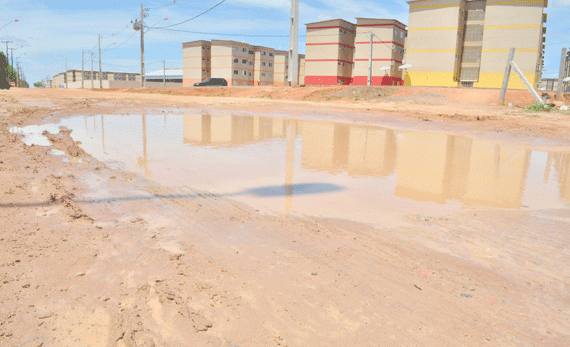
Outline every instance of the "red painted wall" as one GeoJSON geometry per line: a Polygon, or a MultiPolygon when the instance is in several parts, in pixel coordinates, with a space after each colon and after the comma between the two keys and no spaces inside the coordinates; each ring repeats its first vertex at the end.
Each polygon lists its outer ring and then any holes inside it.
{"type": "MultiPolygon", "coordinates": [[[[305,85],[367,85],[367,76],[356,76],[352,78],[337,76],[305,76],[305,85]],[[339,79],[341,83],[338,82],[339,79]]],[[[373,76],[371,84],[376,86],[383,85],[403,85],[403,80],[399,78],[394,77],[382,76],[373,76]]]]}

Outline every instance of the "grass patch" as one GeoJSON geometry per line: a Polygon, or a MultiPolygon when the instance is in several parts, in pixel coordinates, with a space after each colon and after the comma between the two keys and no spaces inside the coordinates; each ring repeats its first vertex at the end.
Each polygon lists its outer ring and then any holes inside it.
{"type": "Polygon", "coordinates": [[[533,114],[535,115],[528,115],[525,117],[532,118],[541,118],[541,116],[539,115],[533,114]]]}
{"type": "Polygon", "coordinates": [[[537,112],[544,111],[549,112],[553,110],[554,108],[551,106],[547,104],[536,103],[528,107],[527,112],[537,112]]]}

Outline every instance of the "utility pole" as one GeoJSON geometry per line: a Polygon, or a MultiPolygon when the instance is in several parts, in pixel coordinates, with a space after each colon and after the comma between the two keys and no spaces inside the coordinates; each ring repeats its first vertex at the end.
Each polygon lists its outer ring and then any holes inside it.
{"type": "Polygon", "coordinates": [[[11,64],[9,64],[13,67],[12,68],[14,67],[13,58],[14,60],[13,54],[14,56],[14,50],[17,50],[17,48],[10,48],[11,52],[10,57],[11,55],[11,64]]]}
{"type": "Polygon", "coordinates": [[[68,75],[67,70],[68,72],[68,65],[67,58],[66,56],[66,61],[65,76],[64,74],[65,78],[66,90],[68,87],[68,75]]]}
{"type": "Polygon", "coordinates": [[[80,88],[84,89],[84,50],[82,50],[82,77],[81,75],[82,87],[80,88]]]}
{"type": "Polygon", "coordinates": [[[288,78],[290,86],[297,86],[298,84],[299,65],[298,52],[298,30],[299,22],[298,24],[299,8],[299,0],[291,0],[291,10],[290,33],[289,62],[288,78]]]}
{"type": "Polygon", "coordinates": [[[98,35],[99,49],[99,74],[100,90],[102,87],[102,70],[101,53],[101,47],[100,43],[101,39],[101,35],[98,35]]]}
{"type": "Polygon", "coordinates": [[[6,56],[7,60],[9,60],[8,49],[8,43],[12,43],[14,41],[3,41],[5,40],[1,41],[1,42],[6,44],[6,56]]]}
{"type": "Polygon", "coordinates": [[[90,52],[91,60],[91,89],[95,88],[94,87],[94,74],[93,63],[94,53],[92,52],[90,52]]]}
{"type": "Polygon", "coordinates": [[[16,70],[16,87],[19,87],[20,86],[19,79],[20,79],[19,64],[17,60],[16,65],[17,65],[16,70]]]}
{"type": "Polygon", "coordinates": [[[563,82],[565,70],[566,55],[567,49],[563,47],[561,57],[559,74],[556,99],[558,100],[562,100],[563,94],[563,82]]]}
{"type": "Polygon", "coordinates": [[[165,59],[163,59],[163,87],[166,87],[166,81],[165,66],[165,59]]]}
{"type": "Polygon", "coordinates": [[[373,39],[374,35],[372,31],[370,33],[370,47],[369,62],[368,77],[367,82],[367,86],[371,86],[372,80],[372,67],[373,47],[373,39]]]}
{"type": "Polygon", "coordinates": [[[145,70],[144,49],[144,10],[142,2],[141,4],[141,18],[140,22],[141,42],[141,88],[145,86],[145,70]]]}

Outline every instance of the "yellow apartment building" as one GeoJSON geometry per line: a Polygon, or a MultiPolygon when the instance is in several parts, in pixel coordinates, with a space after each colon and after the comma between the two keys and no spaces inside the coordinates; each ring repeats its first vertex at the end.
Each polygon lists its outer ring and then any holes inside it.
{"type": "MultiPolygon", "coordinates": [[[[548,6],[546,0],[414,0],[408,2],[410,6],[409,13],[408,36],[406,43],[406,63],[411,65],[404,79],[405,85],[420,86],[458,86],[492,88],[500,88],[510,48],[516,48],[514,60],[531,84],[536,85],[541,78],[546,16],[543,9],[548,6]]],[[[508,84],[510,89],[525,89],[523,83],[514,73],[508,84]]]]}
{"type": "Polygon", "coordinates": [[[370,45],[372,33],[372,76],[371,85],[402,85],[402,72],[398,68],[402,63],[404,52],[404,47],[407,31],[404,24],[396,20],[390,19],[381,19],[357,18],[354,58],[354,64],[352,85],[367,85],[369,71],[370,45]],[[387,70],[380,70],[387,67],[390,68],[387,70]]]}
{"type": "Polygon", "coordinates": [[[305,54],[306,58],[305,63],[305,79],[304,81],[306,85],[333,85],[340,84],[347,85],[352,82],[353,68],[354,63],[353,59],[355,46],[356,25],[341,19],[339,19],[317,22],[306,24],[306,47],[305,54]]]}

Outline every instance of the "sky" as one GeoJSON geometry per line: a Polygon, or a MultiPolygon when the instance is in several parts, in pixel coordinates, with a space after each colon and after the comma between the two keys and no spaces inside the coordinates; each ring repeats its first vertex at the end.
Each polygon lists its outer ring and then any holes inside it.
{"type": "MultiPolygon", "coordinates": [[[[17,48],[14,52],[23,69],[29,84],[49,78],[65,70],[67,57],[68,69],[81,69],[82,50],[85,50],[85,70],[91,70],[91,60],[89,52],[98,53],[98,35],[101,35],[102,67],[104,71],[140,72],[140,33],[134,31],[131,22],[140,17],[140,1],[125,0],[0,0],[0,27],[10,23],[0,30],[0,40],[14,41],[8,47],[17,48]]],[[[289,19],[291,11],[291,0],[227,0],[219,6],[200,17],[169,29],[200,32],[196,33],[151,29],[145,33],[145,57],[147,73],[162,69],[164,59],[167,68],[182,67],[182,43],[195,40],[225,39],[272,47],[281,50],[289,50],[289,19]]],[[[355,17],[396,19],[407,25],[409,8],[405,0],[300,0],[299,53],[305,53],[305,23],[338,18],[355,23],[355,17]]],[[[544,77],[557,77],[558,73],[562,47],[570,47],[570,0],[549,0],[549,7],[544,11],[548,13],[544,77]]],[[[220,0],[149,0],[143,6],[149,9],[144,25],[153,26],[173,25],[189,19],[216,5],[220,0]]],[[[94,69],[98,71],[98,56],[94,60],[94,69]]],[[[0,43],[0,50],[5,53],[5,43],[0,43]]]]}

